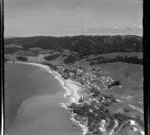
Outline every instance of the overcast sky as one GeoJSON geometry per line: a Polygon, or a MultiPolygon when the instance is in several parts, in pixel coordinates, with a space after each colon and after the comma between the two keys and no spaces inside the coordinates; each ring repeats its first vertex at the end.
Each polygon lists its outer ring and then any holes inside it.
{"type": "Polygon", "coordinates": [[[98,34],[109,33],[113,32],[117,34],[121,33],[126,32],[130,34],[138,33],[138,31],[142,26],[143,13],[142,10],[142,0],[4,0],[5,22],[5,36],[32,36],[39,35],[62,36],[70,35],[85,34],[98,34]]]}

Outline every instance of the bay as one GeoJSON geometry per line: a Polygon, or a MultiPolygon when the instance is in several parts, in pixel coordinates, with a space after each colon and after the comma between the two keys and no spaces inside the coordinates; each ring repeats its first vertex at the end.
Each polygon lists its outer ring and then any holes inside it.
{"type": "Polygon", "coordinates": [[[10,135],[67,135],[80,135],[81,131],[80,127],[74,125],[70,119],[70,115],[68,111],[60,106],[60,103],[68,101],[63,97],[65,91],[59,82],[47,71],[37,66],[25,64],[7,63],[5,66],[5,132],[10,135]]]}

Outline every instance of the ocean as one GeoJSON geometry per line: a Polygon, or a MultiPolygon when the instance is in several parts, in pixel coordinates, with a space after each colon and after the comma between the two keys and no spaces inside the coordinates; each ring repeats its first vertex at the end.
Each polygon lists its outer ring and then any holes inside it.
{"type": "Polygon", "coordinates": [[[81,127],[74,125],[70,118],[70,114],[65,108],[61,107],[60,103],[68,101],[64,97],[65,90],[57,79],[51,74],[47,71],[39,67],[34,65],[10,63],[5,63],[5,92],[4,90],[5,98],[4,108],[5,110],[5,132],[9,135],[82,135],[81,127]]]}

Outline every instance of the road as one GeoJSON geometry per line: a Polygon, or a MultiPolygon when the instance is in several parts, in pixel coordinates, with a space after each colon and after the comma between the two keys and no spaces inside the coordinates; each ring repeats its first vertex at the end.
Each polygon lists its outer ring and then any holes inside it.
{"type": "Polygon", "coordinates": [[[109,135],[113,135],[114,131],[114,130],[118,125],[118,123],[116,119],[115,122],[115,126],[114,127],[109,134],[109,135]]]}
{"type": "Polygon", "coordinates": [[[131,108],[135,109],[142,113],[144,113],[142,109],[138,107],[136,107],[130,104],[128,104],[131,108]]]}

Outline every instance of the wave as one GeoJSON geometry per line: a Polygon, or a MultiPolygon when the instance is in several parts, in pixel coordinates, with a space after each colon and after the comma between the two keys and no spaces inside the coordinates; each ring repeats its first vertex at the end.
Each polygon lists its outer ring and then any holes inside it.
{"type": "MultiPolygon", "coordinates": [[[[18,110],[15,122],[14,121],[13,127],[9,130],[8,134],[14,135],[18,135],[20,134],[25,135],[26,133],[30,134],[34,134],[34,135],[39,133],[44,135],[54,133],[54,134],[59,133],[58,135],[65,131],[66,133],[66,135],[75,135],[74,131],[72,131],[72,122],[67,120],[70,116],[70,114],[58,104],[59,101],[59,103],[63,102],[60,100],[60,96],[58,93],[55,95],[44,95],[32,97],[27,99],[23,102],[18,110]]],[[[80,130],[78,128],[78,131],[76,131],[79,135],[80,130]]]]}
{"type": "MultiPolygon", "coordinates": [[[[18,122],[18,121],[22,120],[29,121],[27,120],[31,121],[35,119],[40,116],[42,112],[42,114],[47,112],[47,108],[45,112],[45,109],[40,110],[36,107],[38,106],[43,107],[46,105],[44,104],[51,106],[53,102],[56,105],[62,106],[60,107],[63,108],[67,109],[67,105],[73,103],[79,104],[79,102],[78,102],[81,96],[79,92],[82,88],[75,82],[71,80],[65,80],[58,72],[51,70],[48,66],[36,63],[32,63],[18,62],[14,62],[16,63],[25,64],[34,65],[32,66],[37,66],[45,70],[49,73],[53,75],[55,79],[59,80],[58,81],[61,85],[65,91],[63,93],[62,97],[68,100],[64,104],[63,100],[61,100],[53,95],[54,96],[49,95],[45,95],[41,96],[33,97],[26,99],[21,105],[17,112],[16,121],[17,124],[18,122]],[[44,102],[45,104],[42,103],[44,102]],[[61,102],[58,102],[59,101],[61,102]]],[[[87,133],[87,129],[86,126],[83,125],[76,121],[75,120],[72,116],[70,120],[71,120],[81,127],[83,131],[84,134],[87,133]]],[[[48,108],[49,112],[51,112],[52,108],[50,111],[48,108]]],[[[62,95],[62,92],[61,93],[62,95]]]]}

